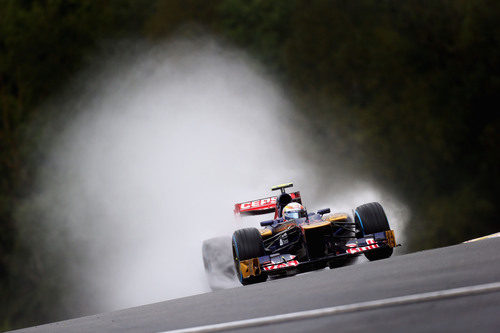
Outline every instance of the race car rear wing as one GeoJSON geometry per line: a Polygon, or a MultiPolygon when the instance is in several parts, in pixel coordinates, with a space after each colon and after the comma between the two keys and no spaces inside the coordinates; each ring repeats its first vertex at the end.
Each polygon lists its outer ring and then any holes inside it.
{"type": "MultiPolygon", "coordinates": [[[[270,213],[275,212],[277,201],[277,196],[270,197],[249,201],[235,204],[234,212],[236,216],[245,215],[258,215],[270,213]]],[[[292,198],[292,202],[301,202],[300,190],[296,192],[289,193],[292,198]]]]}

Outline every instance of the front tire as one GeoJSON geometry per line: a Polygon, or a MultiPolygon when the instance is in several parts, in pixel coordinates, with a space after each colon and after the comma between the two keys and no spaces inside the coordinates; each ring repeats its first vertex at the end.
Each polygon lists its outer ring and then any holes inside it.
{"type": "Polygon", "coordinates": [[[251,276],[247,278],[243,278],[240,269],[240,261],[250,259],[257,258],[265,255],[265,250],[260,232],[255,228],[246,228],[235,231],[232,238],[233,257],[238,278],[243,285],[252,284],[267,281],[267,274],[263,272],[257,276],[251,276]]]}
{"type": "MultiPolygon", "coordinates": [[[[355,209],[354,214],[356,229],[359,230],[355,237],[359,238],[366,236],[364,235],[390,230],[390,228],[388,220],[381,204],[377,202],[374,202],[366,204],[360,206],[355,209]]],[[[366,258],[371,261],[389,258],[393,252],[393,248],[389,247],[369,251],[364,253],[366,258]]]]}

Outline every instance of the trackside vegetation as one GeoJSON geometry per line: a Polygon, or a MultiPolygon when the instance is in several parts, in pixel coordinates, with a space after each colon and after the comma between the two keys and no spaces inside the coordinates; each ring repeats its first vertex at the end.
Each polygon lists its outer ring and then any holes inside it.
{"type": "Polygon", "coordinates": [[[410,251],[453,244],[498,231],[500,126],[498,94],[500,90],[500,2],[492,0],[379,1],[217,0],[160,0],[156,1],[136,0],[0,0],[0,331],[60,320],[92,312],[84,303],[74,307],[71,280],[62,256],[79,257],[65,234],[54,234],[36,220],[44,216],[24,201],[35,192],[36,175],[43,166],[45,146],[58,130],[51,119],[63,117],[62,110],[48,110],[42,105],[58,94],[105,46],[125,40],[138,40],[155,43],[180,33],[190,36],[201,34],[212,35],[251,54],[286,90],[299,111],[310,120],[318,141],[324,142],[346,165],[399,197],[412,210],[407,232],[410,251]]]}

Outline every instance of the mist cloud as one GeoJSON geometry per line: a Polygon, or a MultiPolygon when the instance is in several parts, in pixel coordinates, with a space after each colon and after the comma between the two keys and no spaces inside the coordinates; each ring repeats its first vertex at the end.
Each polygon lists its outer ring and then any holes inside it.
{"type": "Polygon", "coordinates": [[[92,297],[98,311],[106,311],[209,291],[203,269],[201,246],[203,239],[230,234],[236,229],[256,223],[253,219],[235,222],[232,213],[233,203],[269,195],[270,185],[292,181],[301,192],[309,209],[329,208],[345,210],[370,201],[382,201],[394,227],[400,229],[408,214],[401,204],[380,190],[344,171],[327,166],[317,166],[297,152],[297,147],[311,150],[311,154],[321,154],[319,147],[308,147],[306,120],[298,115],[282,90],[246,55],[208,38],[192,41],[180,40],[104,59],[97,73],[87,74],[79,85],[84,89],[74,91],[62,107],[69,108],[74,116],[54,144],[50,155],[51,171],[42,176],[42,189],[50,208],[50,218],[45,221],[51,228],[68,227],[75,240],[75,246],[81,254],[75,264],[75,281],[86,293],[80,297],[92,297]],[[323,180],[314,176],[315,169],[328,167],[337,173],[331,177],[342,184],[330,191],[331,180],[323,180]]]}

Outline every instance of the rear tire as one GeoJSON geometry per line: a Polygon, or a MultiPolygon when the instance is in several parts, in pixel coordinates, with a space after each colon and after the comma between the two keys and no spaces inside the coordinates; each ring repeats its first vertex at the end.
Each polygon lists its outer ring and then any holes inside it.
{"type": "MultiPolygon", "coordinates": [[[[390,226],[382,206],[377,202],[367,203],[356,208],[354,212],[355,223],[356,227],[359,231],[356,235],[356,238],[364,237],[365,235],[390,230],[390,226]]],[[[364,253],[366,258],[371,261],[389,258],[393,252],[393,248],[383,248],[379,249],[373,250],[364,253]]]]}
{"type": "Polygon", "coordinates": [[[260,232],[255,228],[246,228],[235,231],[232,238],[233,257],[236,271],[240,282],[244,285],[252,284],[267,281],[267,274],[263,272],[257,276],[251,276],[247,278],[243,278],[240,269],[240,261],[250,259],[257,258],[265,255],[265,250],[260,232]]]}

